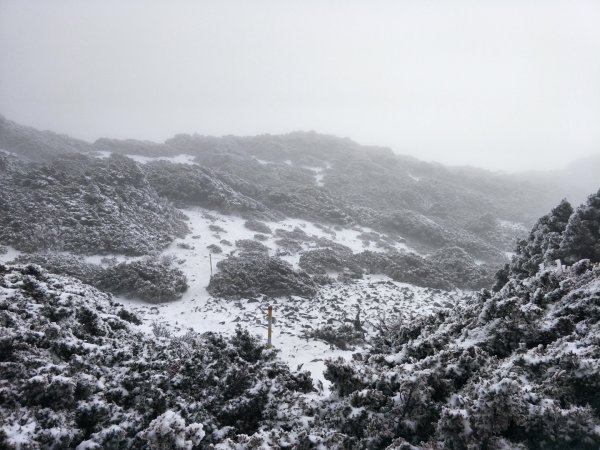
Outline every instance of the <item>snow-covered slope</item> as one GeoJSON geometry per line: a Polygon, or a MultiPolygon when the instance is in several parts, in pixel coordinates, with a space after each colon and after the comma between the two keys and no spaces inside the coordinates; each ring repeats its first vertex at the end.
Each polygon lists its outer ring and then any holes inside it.
{"type": "MultiPolygon", "coordinates": [[[[185,238],[178,239],[164,252],[175,256],[180,263],[179,268],[187,275],[189,287],[180,300],[162,305],[148,305],[138,300],[118,298],[120,302],[137,311],[144,320],[144,329],[150,333],[155,322],[165,324],[180,334],[187,330],[220,332],[231,335],[239,325],[266,340],[267,306],[272,303],[274,309],[273,342],[280,355],[293,368],[301,365],[323,384],[325,394],[330,383],[323,378],[324,362],[326,358],[341,356],[351,358],[352,351],[335,348],[323,341],[310,337],[310,333],[326,325],[336,326],[351,323],[360,310],[360,318],[367,336],[374,335],[382,319],[392,320],[400,316],[407,318],[425,315],[441,309],[449,309],[459,306],[465,294],[460,291],[441,291],[395,282],[383,275],[368,275],[351,283],[338,283],[322,287],[314,298],[291,297],[287,298],[246,298],[234,301],[210,297],[206,290],[211,274],[210,260],[216,273],[216,262],[225,258],[225,253],[237,253],[236,241],[253,238],[256,232],[245,227],[243,218],[226,216],[201,208],[182,210],[189,219],[188,224],[191,231],[185,238]],[[224,254],[212,254],[208,247],[212,245],[222,246],[224,254]],[[223,245],[222,240],[228,240],[232,245],[223,245]]],[[[288,219],[280,222],[264,222],[272,230],[282,229],[288,231],[300,229],[310,236],[327,239],[346,246],[358,253],[366,248],[359,235],[373,230],[358,227],[353,229],[324,229],[306,221],[288,219]]],[[[275,234],[263,234],[267,238],[262,243],[268,247],[272,256],[280,250],[275,234]]],[[[281,256],[298,269],[299,254],[281,256]]],[[[316,242],[304,242],[303,247],[308,250],[318,247],[316,242]]],[[[396,243],[397,249],[406,249],[405,244],[396,243]]]]}

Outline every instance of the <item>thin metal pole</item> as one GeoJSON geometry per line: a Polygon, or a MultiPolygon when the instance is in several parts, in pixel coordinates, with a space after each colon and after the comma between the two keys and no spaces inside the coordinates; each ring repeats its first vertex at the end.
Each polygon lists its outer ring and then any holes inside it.
{"type": "Polygon", "coordinates": [[[213,254],[209,253],[210,269],[210,274],[211,280],[213,275],[212,260],[212,255],[213,254]]]}
{"type": "Polygon", "coordinates": [[[267,348],[271,348],[272,346],[272,305],[268,305],[268,333],[267,348]]]}

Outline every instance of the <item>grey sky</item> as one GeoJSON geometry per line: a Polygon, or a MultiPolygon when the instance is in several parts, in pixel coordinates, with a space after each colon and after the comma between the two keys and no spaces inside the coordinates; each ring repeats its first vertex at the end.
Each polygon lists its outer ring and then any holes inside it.
{"type": "Polygon", "coordinates": [[[507,170],[525,170],[542,161],[543,168],[556,168],[575,158],[600,151],[600,1],[376,1],[334,0],[172,1],[0,0],[0,112],[14,121],[91,140],[102,136],[162,140],[182,131],[213,135],[275,133],[309,129],[349,137],[363,144],[384,145],[421,159],[507,170]]]}

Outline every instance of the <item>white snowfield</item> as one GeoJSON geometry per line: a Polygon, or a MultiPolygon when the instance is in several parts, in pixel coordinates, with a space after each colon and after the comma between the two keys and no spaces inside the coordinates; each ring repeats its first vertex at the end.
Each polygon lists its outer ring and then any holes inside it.
{"type": "Polygon", "coordinates": [[[7,263],[15,259],[23,253],[19,251],[10,246],[6,246],[8,247],[4,247],[4,253],[2,253],[2,249],[0,247],[0,263],[7,263]]]}
{"type": "MultiPolygon", "coordinates": [[[[133,154],[124,154],[123,156],[130,158],[137,162],[141,164],[145,164],[149,162],[158,161],[168,161],[173,163],[186,164],[195,164],[195,156],[187,154],[181,154],[173,156],[165,156],[151,157],[133,154]]],[[[110,157],[113,152],[109,151],[95,151],[91,156],[102,158],[106,158],[110,157]]]]}
{"type": "MultiPolygon", "coordinates": [[[[223,254],[211,254],[213,271],[217,272],[216,263],[230,253],[236,253],[235,240],[252,239],[256,232],[245,228],[243,218],[222,215],[201,208],[183,210],[189,218],[190,234],[172,243],[164,254],[174,255],[188,278],[189,288],[179,301],[157,305],[151,305],[137,300],[118,298],[120,302],[137,311],[144,319],[143,329],[151,334],[154,322],[168,326],[175,333],[183,333],[190,329],[200,332],[208,331],[232,334],[238,325],[267,340],[267,306],[273,304],[273,345],[293,370],[299,368],[310,371],[317,386],[321,386],[323,395],[329,393],[329,382],[324,379],[325,359],[338,357],[351,358],[353,351],[334,348],[325,342],[306,337],[308,332],[328,324],[336,327],[343,324],[352,324],[360,309],[360,320],[367,336],[374,334],[381,321],[402,317],[408,320],[417,316],[431,313],[440,308],[453,308],[463,300],[463,292],[445,292],[394,282],[385,276],[368,275],[352,284],[337,283],[321,288],[317,296],[310,299],[297,297],[230,300],[213,298],[206,291],[211,271],[208,245],[215,244],[223,248],[223,254]],[[225,231],[212,231],[210,225],[216,225],[225,231]],[[222,244],[222,240],[228,240],[232,245],[222,244]]],[[[263,243],[273,256],[278,251],[276,229],[292,230],[298,227],[311,236],[323,237],[347,246],[357,253],[367,248],[377,251],[376,247],[366,247],[358,237],[361,233],[371,231],[365,228],[325,230],[303,220],[289,219],[279,222],[266,222],[273,232],[263,243]]],[[[299,254],[282,257],[297,268],[299,254]]],[[[314,242],[303,243],[305,249],[316,248],[314,242]]],[[[397,243],[397,249],[406,248],[405,244],[397,243]]]]}

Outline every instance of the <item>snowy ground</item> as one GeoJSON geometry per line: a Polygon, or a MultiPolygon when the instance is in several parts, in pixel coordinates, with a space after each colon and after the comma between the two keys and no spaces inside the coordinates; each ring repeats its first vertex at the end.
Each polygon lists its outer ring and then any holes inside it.
{"type": "Polygon", "coordinates": [[[0,263],[5,263],[9,262],[13,260],[22,254],[23,253],[19,251],[13,248],[13,247],[8,246],[3,248],[7,249],[6,250],[3,254],[0,250],[0,263]]]}
{"type": "MultiPolygon", "coordinates": [[[[303,370],[310,370],[315,380],[323,382],[323,394],[327,393],[329,384],[323,377],[324,359],[338,357],[350,358],[353,352],[336,349],[324,342],[306,338],[307,333],[326,324],[340,325],[353,320],[359,310],[367,336],[374,334],[377,324],[384,318],[393,319],[402,315],[407,318],[430,313],[436,309],[453,307],[462,300],[462,292],[449,293],[393,282],[387,277],[370,275],[351,284],[336,284],[322,288],[315,298],[307,299],[295,297],[270,299],[230,301],[212,298],[205,289],[210,280],[211,270],[216,271],[216,263],[228,254],[236,252],[235,240],[253,239],[256,232],[244,227],[244,219],[220,214],[200,208],[183,210],[189,219],[190,235],[175,241],[164,253],[174,255],[188,279],[189,288],[180,301],[159,305],[150,305],[137,300],[117,298],[123,303],[136,310],[145,320],[141,328],[150,333],[154,323],[162,323],[178,334],[191,329],[200,332],[208,331],[233,333],[237,326],[242,326],[266,339],[266,310],[270,303],[274,308],[273,344],[280,352],[280,356],[294,369],[301,366],[303,370]],[[213,244],[222,248],[223,254],[212,254],[206,247],[213,244]]],[[[401,241],[366,242],[358,236],[365,233],[378,236],[373,230],[364,227],[346,228],[318,227],[307,221],[296,219],[287,219],[283,221],[267,223],[273,232],[262,243],[268,247],[270,255],[278,255],[298,269],[299,253],[284,255],[275,241],[281,237],[274,234],[277,229],[292,231],[297,228],[316,238],[325,238],[348,247],[355,253],[368,249],[374,251],[386,251],[384,247],[412,251],[401,241]]],[[[193,165],[194,156],[190,155],[179,155],[172,157],[148,157],[136,155],[125,155],[142,164],[151,161],[162,160],[193,165]]],[[[316,185],[321,186],[328,167],[304,167],[314,173],[316,185]]],[[[19,252],[9,247],[5,254],[0,254],[0,262],[8,262],[19,256],[19,252]]],[[[105,256],[85,256],[86,262],[105,265],[105,256]]],[[[310,240],[301,243],[303,251],[318,248],[319,243],[310,240]]],[[[134,259],[116,255],[107,255],[119,262],[134,259]]],[[[110,156],[111,152],[96,152],[97,156],[103,158],[110,156]]],[[[267,164],[272,162],[257,159],[258,163],[267,164]]]]}
{"type": "Polygon", "coordinates": [[[499,223],[500,227],[518,232],[525,233],[529,231],[528,227],[521,223],[516,222],[507,220],[499,220],[499,223]]]}
{"type": "MultiPolygon", "coordinates": [[[[367,336],[373,335],[381,319],[393,320],[399,317],[409,318],[431,313],[440,308],[452,308],[463,300],[463,292],[444,292],[395,282],[385,276],[369,275],[350,284],[337,283],[321,288],[316,298],[308,299],[298,297],[280,298],[245,299],[234,301],[213,298],[205,291],[211,276],[211,258],[213,271],[217,271],[216,264],[230,253],[236,253],[235,240],[253,239],[256,232],[245,228],[243,218],[222,215],[202,208],[183,209],[189,219],[188,224],[191,231],[186,237],[175,241],[163,253],[173,255],[188,278],[189,288],[180,300],[168,304],[152,305],[136,300],[119,297],[118,301],[137,311],[144,320],[142,329],[150,334],[155,323],[164,324],[175,333],[183,333],[190,329],[200,332],[210,331],[231,334],[239,325],[266,339],[266,317],[268,304],[272,304],[274,312],[273,344],[280,352],[280,356],[294,369],[301,366],[303,370],[309,370],[316,382],[321,381],[324,395],[328,393],[329,383],[323,377],[325,359],[339,357],[350,358],[354,351],[334,348],[327,343],[307,337],[307,333],[328,324],[338,326],[353,321],[360,308],[360,317],[367,336]],[[212,254],[206,246],[217,244],[223,249],[223,254],[212,254]]],[[[266,238],[262,243],[268,247],[271,256],[282,252],[276,242],[280,237],[275,235],[277,228],[287,231],[302,230],[310,237],[325,238],[348,247],[355,253],[365,250],[386,251],[373,242],[368,245],[358,236],[374,231],[365,227],[346,228],[327,228],[299,219],[287,219],[279,222],[266,222],[274,234],[265,234],[266,238]]],[[[85,256],[86,262],[105,265],[103,258],[115,258],[117,262],[136,259],[119,255],[85,256]]],[[[21,253],[7,246],[7,252],[0,255],[0,262],[9,262],[21,253]]],[[[300,254],[280,256],[297,269],[300,254]]],[[[318,242],[308,240],[302,243],[303,251],[319,247],[318,242]]],[[[398,250],[411,250],[400,242],[387,243],[398,250]]]]}
{"type": "MultiPolygon", "coordinates": [[[[153,157],[149,157],[140,155],[130,154],[124,154],[124,156],[128,157],[139,163],[144,164],[155,161],[168,161],[173,163],[188,164],[195,164],[194,160],[196,156],[185,154],[181,154],[174,156],[169,157],[165,156],[153,157]]],[[[97,151],[91,155],[101,158],[108,158],[113,152],[107,151],[97,151]]]]}
{"type": "MultiPolygon", "coordinates": [[[[274,309],[273,344],[280,352],[280,356],[294,369],[301,365],[303,370],[310,370],[315,380],[323,382],[323,394],[327,393],[329,384],[323,377],[324,359],[335,357],[350,358],[353,352],[335,349],[325,342],[306,338],[306,332],[327,324],[339,325],[354,319],[359,308],[367,335],[374,333],[377,325],[382,318],[392,319],[401,315],[406,318],[430,313],[439,308],[450,308],[462,301],[462,292],[443,292],[395,282],[384,276],[370,275],[351,284],[336,284],[322,288],[314,299],[295,298],[245,299],[234,301],[212,298],[205,289],[210,279],[210,263],[208,245],[217,244],[223,248],[223,255],[211,255],[214,272],[216,262],[225,258],[227,253],[236,252],[235,240],[252,238],[257,233],[244,227],[244,220],[237,217],[220,215],[208,210],[196,208],[185,210],[192,232],[184,238],[176,240],[164,253],[176,256],[181,268],[188,277],[189,289],[180,300],[168,304],[152,305],[135,300],[121,298],[117,300],[136,310],[144,319],[143,329],[150,333],[154,322],[166,324],[176,333],[182,333],[190,329],[200,332],[209,331],[231,333],[239,325],[266,339],[266,321],[267,305],[272,304],[274,309]],[[216,225],[225,231],[212,231],[210,225],[216,225]],[[225,239],[233,245],[228,246],[221,243],[225,239]]],[[[281,222],[266,223],[272,230],[281,229],[289,231],[299,227],[309,235],[326,238],[349,247],[355,252],[364,251],[365,245],[357,236],[369,230],[365,228],[325,230],[303,220],[289,219],[281,222]]],[[[271,255],[278,251],[275,235],[269,235],[264,243],[270,250],[271,255]]],[[[297,266],[299,254],[283,257],[289,262],[297,266]]],[[[303,243],[305,249],[314,248],[315,242],[303,243]]],[[[396,243],[397,248],[406,248],[404,244],[396,243]]]]}

